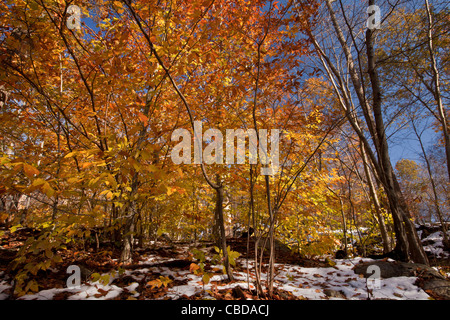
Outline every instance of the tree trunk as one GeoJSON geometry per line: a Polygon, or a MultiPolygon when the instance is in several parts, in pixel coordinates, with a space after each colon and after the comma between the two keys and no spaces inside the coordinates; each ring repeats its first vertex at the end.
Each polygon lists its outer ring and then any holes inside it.
{"type": "Polygon", "coordinates": [[[124,231],[121,256],[120,261],[125,264],[129,264],[132,263],[133,241],[134,243],[135,221],[135,214],[131,212],[131,217],[128,218],[125,224],[124,231]]]}
{"type": "MultiPolygon", "coordinates": [[[[388,148],[382,114],[382,101],[380,84],[375,66],[373,39],[373,30],[367,28],[366,35],[366,46],[368,71],[372,92],[372,105],[368,101],[364,87],[364,83],[357,71],[350,48],[338,22],[330,0],[326,0],[326,5],[330,14],[331,21],[345,57],[350,80],[351,80],[365,119],[367,127],[375,147],[378,159],[375,158],[370,145],[357,125],[356,115],[353,111],[351,102],[347,93],[348,87],[342,83],[342,78],[338,68],[334,66],[332,61],[326,55],[314,39],[314,44],[319,53],[336,90],[338,90],[333,80],[334,74],[339,80],[343,97],[338,94],[342,105],[344,103],[343,98],[348,105],[342,106],[353,128],[363,142],[382,182],[386,193],[393,218],[397,244],[396,249],[403,260],[412,260],[419,263],[428,264],[428,260],[418,237],[392,167],[389,157],[388,148]],[[333,73],[329,71],[328,66],[332,69],[333,73]]],[[[369,0],[369,5],[375,5],[374,0],[369,0]]]]}
{"type": "MultiPolygon", "coordinates": [[[[130,200],[124,210],[124,214],[123,219],[125,219],[125,225],[123,231],[124,233],[122,237],[122,249],[120,261],[125,264],[129,264],[132,263],[132,255],[134,243],[134,236],[136,229],[137,216],[138,216],[135,200],[130,200]]],[[[135,171],[133,175],[130,192],[129,199],[133,199],[136,194],[138,190],[139,182],[138,176],[138,172],[135,171]]]]}
{"type": "Polygon", "coordinates": [[[342,218],[343,229],[344,243],[344,248],[345,256],[347,256],[348,252],[348,248],[347,229],[347,225],[344,208],[343,206],[343,202],[340,196],[338,198],[340,203],[340,207],[342,218]]]}
{"type": "Polygon", "coordinates": [[[430,55],[432,65],[431,66],[433,78],[434,88],[434,92],[432,92],[436,101],[438,108],[439,119],[441,123],[444,139],[446,159],[447,161],[447,167],[449,182],[450,180],[450,140],[448,126],[446,110],[444,108],[440,88],[440,74],[437,68],[436,57],[435,57],[433,45],[432,26],[433,23],[429,4],[429,0],[425,0],[427,14],[428,24],[428,47],[430,55]]]}
{"type": "Polygon", "coordinates": [[[375,211],[379,227],[382,238],[383,246],[383,253],[387,253],[391,251],[389,235],[387,231],[383,216],[382,217],[381,207],[377,192],[371,175],[369,170],[367,156],[364,148],[362,144],[360,144],[360,147],[362,158],[364,170],[366,176],[370,194],[375,208],[375,211]]]}
{"type": "Polygon", "coordinates": [[[223,209],[223,187],[219,180],[219,176],[217,174],[217,183],[220,187],[216,189],[216,206],[215,210],[218,221],[218,225],[220,232],[220,243],[223,254],[225,268],[229,281],[233,281],[234,279],[230,265],[228,255],[227,245],[226,240],[224,220],[223,209]]]}
{"type": "Polygon", "coordinates": [[[447,233],[447,229],[446,224],[441,212],[439,203],[439,199],[435,182],[432,174],[431,167],[428,157],[426,153],[425,148],[422,141],[421,136],[418,132],[412,118],[411,120],[412,126],[415,133],[417,137],[423,154],[431,184],[434,198],[434,203],[437,215],[440,222],[443,234],[443,243],[445,248],[450,248],[450,244],[447,233]]]}
{"type": "MultiPolygon", "coordinates": [[[[254,253],[255,281],[257,296],[264,295],[261,283],[261,274],[260,265],[258,259],[259,245],[260,237],[256,223],[255,211],[254,194],[254,181],[253,177],[254,169],[254,165],[250,163],[250,211],[254,233],[254,253]]],[[[250,237],[247,237],[248,245],[249,247],[249,241],[250,237]]]]}
{"type": "MultiPolygon", "coordinates": [[[[413,223],[407,206],[405,202],[393,170],[389,156],[387,140],[385,132],[385,127],[382,114],[382,108],[381,87],[376,69],[373,41],[373,30],[367,28],[366,33],[366,44],[368,63],[368,70],[372,91],[372,107],[375,124],[375,136],[373,140],[376,147],[380,165],[382,169],[382,179],[386,187],[387,195],[389,199],[392,213],[396,222],[396,232],[398,247],[401,251],[401,253],[407,261],[412,260],[418,263],[429,264],[428,260],[413,223]]],[[[374,0],[369,0],[369,5],[374,5],[374,0]]]]}
{"type": "Polygon", "coordinates": [[[269,177],[267,174],[265,177],[266,189],[267,203],[269,214],[270,223],[269,228],[269,258],[268,283],[267,285],[269,298],[272,298],[273,292],[273,285],[275,274],[274,266],[275,262],[275,251],[274,240],[275,220],[276,210],[272,209],[270,197],[270,184],[269,177]]]}

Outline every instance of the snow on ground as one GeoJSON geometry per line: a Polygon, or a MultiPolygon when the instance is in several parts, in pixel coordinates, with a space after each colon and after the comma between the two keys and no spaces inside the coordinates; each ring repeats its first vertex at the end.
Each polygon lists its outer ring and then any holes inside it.
{"type": "MultiPolygon", "coordinates": [[[[291,292],[296,296],[300,298],[313,299],[323,299],[327,298],[324,292],[325,289],[341,292],[346,299],[367,299],[368,293],[366,279],[354,273],[352,269],[357,263],[373,261],[372,259],[368,259],[356,258],[357,259],[337,260],[335,267],[323,268],[307,268],[290,265],[284,265],[276,264],[276,273],[275,282],[277,287],[291,292]]],[[[421,289],[414,285],[416,277],[396,277],[398,278],[380,279],[380,288],[372,290],[371,298],[378,299],[428,299],[429,296],[421,289]]],[[[343,298],[329,298],[332,299],[344,299],[343,298]]]]}
{"type": "Polygon", "coordinates": [[[12,286],[5,281],[0,281],[0,300],[4,300],[8,298],[8,295],[1,292],[5,291],[11,287],[12,286]]]}
{"type": "MultiPolygon", "coordinates": [[[[379,286],[368,293],[367,279],[356,274],[352,269],[357,263],[374,261],[367,258],[356,258],[352,259],[337,260],[334,267],[307,268],[288,264],[275,264],[275,272],[274,287],[290,292],[300,299],[348,299],[357,300],[370,298],[377,299],[414,300],[428,299],[429,295],[415,285],[416,277],[396,277],[385,279],[380,279],[379,286]],[[330,297],[330,290],[335,294],[330,297]],[[324,293],[328,291],[328,296],[324,293]]],[[[200,294],[205,299],[214,299],[208,291],[215,290],[229,289],[239,285],[246,290],[249,280],[251,289],[255,289],[254,262],[249,260],[249,279],[247,277],[247,261],[241,258],[237,260],[243,271],[233,271],[236,281],[232,283],[224,283],[225,276],[218,271],[211,278],[209,284],[203,285],[201,275],[195,275],[188,270],[164,267],[154,267],[150,265],[175,260],[174,258],[162,257],[156,254],[145,254],[141,263],[144,267],[133,270],[126,270],[124,275],[129,276],[136,281],[124,287],[120,287],[111,283],[120,275],[110,276],[109,284],[103,284],[98,281],[84,283],[78,288],[57,288],[42,290],[35,294],[24,296],[18,299],[27,300],[52,300],[56,294],[64,293],[70,301],[83,299],[94,300],[105,300],[117,298],[124,290],[135,298],[139,297],[139,287],[141,282],[149,272],[171,278],[175,281],[183,281],[183,284],[173,286],[168,289],[165,295],[157,299],[177,299],[200,294]]],[[[449,253],[442,250],[442,236],[440,232],[436,232],[421,240],[430,243],[423,248],[439,257],[450,257],[449,253]]],[[[0,300],[7,299],[11,284],[5,280],[5,274],[0,271],[0,300]]],[[[222,270],[222,265],[212,266],[213,270],[222,270]]],[[[264,272],[261,276],[264,285],[267,276],[264,272]]],[[[179,248],[180,252],[189,248],[179,248]]]]}
{"type": "MultiPolygon", "coordinates": [[[[184,284],[174,286],[168,289],[167,293],[158,299],[178,299],[183,296],[188,297],[201,293],[204,299],[214,299],[207,291],[229,289],[238,286],[247,289],[247,263],[245,259],[237,259],[243,268],[244,272],[234,272],[236,281],[232,283],[221,282],[226,278],[221,274],[215,274],[207,285],[202,284],[200,275],[195,275],[188,270],[172,269],[165,267],[152,267],[125,271],[125,275],[130,276],[137,281],[122,288],[110,283],[119,275],[110,278],[109,284],[102,284],[98,282],[90,282],[82,284],[80,288],[57,288],[46,290],[42,290],[38,293],[21,297],[22,300],[52,300],[57,293],[66,292],[68,300],[103,300],[114,299],[125,290],[135,298],[139,296],[138,290],[140,280],[150,271],[167,277],[171,276],[176,280],[184,280],[184,284]]],[[[275,277],[274,286],[290,292],[300,299],[346,299],[359,300],[368,298],[367,280],[354,273],[352,269],[357,263],[373,261],[372,259],[360,258],[337,260],[334,267],[309,268],[286,264],[275,264],[275,277]],[[329,297],[323,292],[328,289],[340,292],[338,297],[329,297]]],[[[416,277],[395,277],[397,278],[381,279],[379,289],[373,289],[371,299],[420,300],[429,298],[428,294],[414,284],[416,277]]],[[[0,281],[0,299],[6,299],[8,295],[1,293],[11,286],[4,281],[0,281]]],[[[249,261],[250,288],[254,289],[253,261],[249,261]]],[[[159,262],[156,256],[152,256],[146,261],[159,262]]],[[[266,280],[266,274],[262,274],[262,280],[266,280]]]]}
{"type": "MultiPolygon", "coordinates": [[[[372,261],[371,259],[355,258],[357,259],[337,260],[335,267],[321,268],[308,268],[285,264],[275,264],[275,287],[288,291],[300,299],[351,299],[356,300],[367,299],[368,295],[366,280],[353,272],[352,268],[358,263],[372,261]],[[340,292],[340,297],[330,298],[323,292],[327,289],[340,292]]],[[[227,284],[223,282],[225,275],[215,274],[205,286],[201,281],[201,276],[194,275],[188,270],[174,270],[164,267],[152,267],[133,270],[127,270],[125,274],[133,277],[137,281],[141,280],[150,269],[154,273],[158,272],[165,277],[171,276],[176,280],[187,280],[186,284],[171,287],[161,299],[178,299],[183,296],[190,297],[201,292],[204,299],[214,299],[208,292],[214,288],[218,290],[227,289],[240,285],[243,289],[247,289],[247,272],[235,272],[236,282],[227,284]]],[[[36,294],[23,296],[21,300],[51,300],[58,293],[67,292],[69,300],[104,300],[113,299],[118,296],[124,289],[131,293],[134,298],[139,296],[137,290],[139,285],[136,281],[123,288],[109,284],[105,285],[98,282],[84,283],[80,288],[71,288],[42,290],[36,294]]],[[[372,291],[371,299],[377,299],[418,300],[430,298],[423,290],[414,285],[416,277],[399,277],[380,280],[380,288],[372,291]]],[[[5,294],[1,295],[1,292],[9,288],[8,284],[1,282],[0,287],[0,298],[7,298],[5,294]]],[[[250,288],[254,290],[254,277],[252,267],[249,271],[250,281],[250,288]]],[[[241,259],[240,263],[246,268],[246,260],[241,259]]],[[[152,262],[158,262],[156,258],[152,256],[152,262]]],[[[262,280],[266,280],[266,274],[262,274],[262,280]]],[[[115,279],[111,276],[110,283],[115,279]]],[[[250,267],[254,264],[249,262],[250,267]]]]}
{"type": "Polygon", "coordinates": [[[55,295],[63,292],[74,293],[67,298],[69,300],[106,300],[113,299],[118,296],[119,296],[123,289],[115,285],[105,285],[98,282],[90,282],[82,285],[78,288],[55,288],[46,290],[42,290],[35,294],[31,294],[20,297],[19,300],[52,300],[55,295]]]}
{"type": "MultiPolygon", "coordinates": [[[[426,252],[430,252],[432,254],[437,258],[450,258],[450,253],[444,250],[443,239],[443,235],[442,231],[437,231],[427,236],[426,238],[422,239],[422,242],[427,243],[431,243],[427,245],[424,245],[424,249],[426,252]]],[[[450,237],[450,231],[449,233],[448,231],[449,235],[450,237]]]]}
{"type": "MultiPolygon", "coordinates": [[[[340,291],[346,299],[367,299],[368,295],[366,279],[354,273],[352,269],[357,263],[373,261],[372,259],[355,258],[357,259],[337,260],[335,267],[323,268],[309,268],[286,264],[275,264],[275,287],[289,291],[298,298],[309,299],[328,299],[324,292],[325,289],[340,291]]],[[[205,298],[212,299],[208,292],[215,287],[219,290],[232,288],[238,286],[247,289],[247,272],[234,272],[236,282],[225,284],[219,282],[225,279],[225,275],[214,275],[205,286],[201,281],[201,276],[197,276],[186,270],[176,272],[164,267],[158,271],[165,276],[170,275],[179,280],[188,279],[187,284],[171,287],[163,298],[177,299],[183,296],[191,296],[203,292],[205,298]]],[[[405,299],[412,300],[429,299],[428,294],[414,284],[416,277],[397,277],[386,279],[380,279],[380,288],[372,290],[371,299],[395,299],[400,300],[405,299]]],[[[250,288],[254,289],[253,261],[249,261],[250,288]]],[[[240,259],[241,264],[245,269],[247,265],[246,260],[240,259]]],[[[266,280],[266,274],[262,274],[262,280],[266,280]]]]}

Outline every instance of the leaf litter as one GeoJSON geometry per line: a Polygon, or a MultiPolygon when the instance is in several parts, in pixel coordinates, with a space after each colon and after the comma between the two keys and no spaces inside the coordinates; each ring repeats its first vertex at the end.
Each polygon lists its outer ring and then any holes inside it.
{"type": "MultiPolygon", "coordinates": [[[[233,273],[236,280],[228,283],[220,265],[206,265],[205,269],[212,274],[207,284],[202,281],[202,274],[193,274],[191,264],[196,261],[190,258],[188,246],[184,246],[182,250],[172,251],[172,257],[162,250],[153,250],[141,253],[136,264],[124,267],[121,274],[116,270],[120,267],[114,258],[107,263],[103,260],[97,264],[98,268],[106,265],[117,267],[114,271],[99,273],[100,277],[97,281],[86,280],[77,288],[68,288],[64,285],[67,275],[61,279],[58,286],[42,289],[35,293],[23,296],[17,299],[24,300],[140,300],[151,299],[222,299],[262,299],[256,296],[255,287],[254,261],[245,259],[244,255],[238,258],[233,273]]],[[[354,299],[359,300],[370,299],[429,299],[429,295],[415,284],[417,277],[397,277],[381,280],[380,289],[368,290],[365,278],[357,275],[352,269],[357,263],[375,261],[367,258],[353,258],[355,259],[335,260],[335,265],[326,267],[317,260],[315,268],[312,263],[285,263],[281,261],[275,264],[274,294],[273,299],[293,300],[298,299],[354,299]]],[[[7,299],[12,286],[4,271],[0,275],[0,299],[7,299]]],[[[261,278],[263,285],[267,278],[267,274],[263,272],[261,278]]]]}

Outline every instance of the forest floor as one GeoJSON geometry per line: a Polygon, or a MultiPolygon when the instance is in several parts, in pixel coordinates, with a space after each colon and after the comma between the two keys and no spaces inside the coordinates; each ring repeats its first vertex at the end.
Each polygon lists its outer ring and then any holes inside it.
{"type": "MultiPolygon", "coordinates": [[[[63,257],[63,263],[46,271],[39,271],[35,277],[39,285],[38,292],[22,296],[16,299],[31,300],[78,300],[82,299],[117,300],[176,299],[198,300],[203,299],[233,300],[240,299],[265,299],[255,295],[254,259],[247,260],[247,239],[228,239],[231,249],[241,253],[233,269],[234,281],[228,283],[223,273],[223,267],[212,263],[208,257],[212,257],[215,252],[212,243],[199,243],[195,246],[204,252],[206,257],[204,271],[211,275],[207,285],[202,282],[202,274],[195,274],[192,263],[199,263],[192,255],[193,244],[154,242],[146,248],[135,249],[133,264],[119,269],[118,259],[120,252],[116,249],[107,248],[99,251],[92,249],[85,251],[66,250],[60,253],[63,257]],[[65,272],[70,264],[82,267],[82,282],[78,288],[68,288],[66,282],[70,274],[65,272]],[[96,273],[104,277],[96,280],[91,277],[96,273]]],[[[376,287],[370,290],[367,279],[362,275],[356,273],[354,268],[364,263],[372,263],[373,259],[357,257],[349,259],[318,258],[312,259],[299,258],[283,250],[278,250],[275,267],[274,293],[272,300],[346,299],[355,300],[378,299],[399,300],[438,299],[442,298],[420,287],[420,275],[398,276],[385,279],[381,278],[376,287]]],[[[12,277],[7,268],[24,239],[19,232],[12,234],[4,234],[0,248],[0,300],[9,299],[12,289],[12,277]]],[[[426,250],[435,257],[430,260],[434,267],[446,280],[450,280],[449,253],[439,249],[439,232],[428,235],[424,240],[427,244],[426,250]]],[[[266,277],[266,265],[263,263],[262,272],[263,288],[266,277]]],[[[390,258],[382,261],[395,263],[390,258]]]]}

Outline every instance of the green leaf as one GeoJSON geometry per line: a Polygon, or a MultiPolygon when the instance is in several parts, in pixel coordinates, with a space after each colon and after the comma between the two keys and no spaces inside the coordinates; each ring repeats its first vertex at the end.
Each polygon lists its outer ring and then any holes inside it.
{"type": "Polygon", "coordinates": [[[29,291],[34,292],[38,292],[39,288],[38,290],[38,283],[34,280],[30,280],[32,281],[28,282],[27,286],[25,288],[25,292],[29,291]]]}
{"type": "Polygon", "coordinates": [[[19,224],[17,225],[16,225],[10,228],[10,232],[13,233],[19,228],[23,227],[21,226],[23,225],[19,224]]]}
{"type": "Polygon", "coordinates": [[[204,284],[208,284],[210,280],[210,274],[206,273],[205,273],[202,278],[202,280],[204,284]]]}
{"type": "Polygon", "coordinates": [[[48,247],[45,251],[45,254],[47,258],[52,259],[53,257],[53,253],[51,249],[49,248],[48,247]]]}
{"type": "Polygon", "coordinates": [[[172,282],[173,281],[169,278],[164,276],[160,276],[159,278],[161,282],[164,286],[165,287],[167,287],[168,284],[172,282]]]}
{"type": "Polygon", "coordinates": [[[30,2],[29,5],[32,10],[34,10],[34,11],[39,9],[39,5],[35,2],[30,2]]]}
{"type": "Polygon", "coordinates": [[[96,282],[99,281],[99,280],[101,276],[99,273],[94,273],[92,274],[91,275],[91,280],[92,282],[96,282]]]}
{"type": "Polygon", "coordinates": [[[102,275],[100,278],[100,282],[104,285],[108,285],[110,280],[110,275],[108,274],[104,274],[106,275],[102,275]]]}

